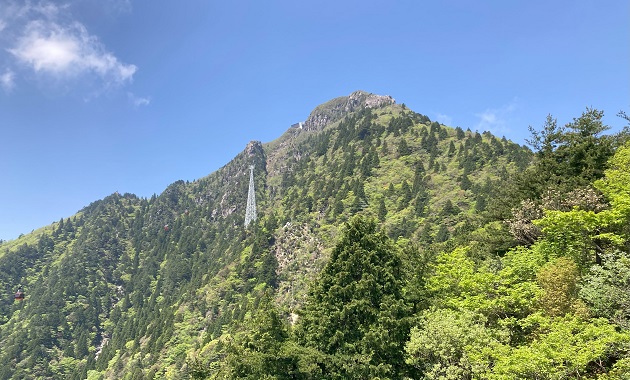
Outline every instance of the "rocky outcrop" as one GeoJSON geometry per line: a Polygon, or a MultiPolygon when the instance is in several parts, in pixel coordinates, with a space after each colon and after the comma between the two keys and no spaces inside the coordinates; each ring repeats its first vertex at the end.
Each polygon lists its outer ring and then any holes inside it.
{"type": "Polygon", "coordinates": [[[348,96],[336,98],[315,108],[303,124],[303,129],[309,131],[320,130],[329,124],[339,120],[347,114],[358,110],[364,107],[371,108],[378,108],[393,104],[396,102],[391,96],[386,96],[373,94],[362,91],[356,91],[348,96]]]}
{"type": "Polygon", "coordinates": [[[244,151],[247,156],[250,160],[256,156],[257,155],[264,155],[264,150],[261,142],[259,141],[250,141],[247,145],[244,151]]]}
{"type": "Polygon", "coordinates": [[[277,273],[278,279],[278,285],[276,301],[279,306],[291,310],[298,309],[305,300],[308,289],[308,285],[322,268],[324,263],[324,242],[319,239],[312,226],[307,224],[296,224],[288,223],[283,227],[277,230],[275,242],[272,249],[278,263],[277,273]]]}

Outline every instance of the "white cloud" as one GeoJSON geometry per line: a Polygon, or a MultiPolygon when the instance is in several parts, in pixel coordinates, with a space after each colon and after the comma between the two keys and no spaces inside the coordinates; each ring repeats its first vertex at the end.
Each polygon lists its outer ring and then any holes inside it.
{"type": "MultiPolygon", "coordinates": [[[[62,6],[47,1],[41,1],[34,4],[30,2],[23,4],[11,2],[0,12],[0,30],[5,30],[0,37],[0,44],[7,46],[4,50],[12,59],[13,72],[18,73],[24,69],[32,70],[37,74],[63,80],[88,76],[96,79],[107,87],[119,85],[131,82],[137,69],[135,65],[122,62],[102,44],[96,36],[90,34],[83,24],[73,19],[69,3],[62,6]]],[[[117,4],[127,4],[127,0],[123,0],[117,4]]]]}
{"type": "Polygon", "coordinates": [[[128,98],[131,104],[135,107],[146,106],[150,104],[151,99],[148,97],[139,97],[130,92],[128,94],[128,98]]]}
{"type": "Polygon", "coordinates": [[[6,91],[10,91],[14,88],[15,84],[14,80],[15,76],[15,75],[11,70],[7,69],[1,76],[0,74],[0,84],[4,89],[6,91]]]}
{"type": "Polygon", "coordinates": [[[115,56],[105,50],[96,37],[90,35],[82,24],[76,22],[68,26],[62,26],[53,22],[39,21],[31,21],[27,26],[25,32],[19,39],[15,47],[7,50],[21,62],[27,65],[37,72],[44,72],[55,75],[65,75],[74,76],[86,73],[95,73],[102,77],[106,82],[123,83],[132,79],[133,75],[137,69],[135,65],[130,65],[119,62],[115,56]]]}
{"type": "Polygon", "coordinates": [[[481,131],[488,131],[496,135],[505,134],[510,131],[510,121],[514,112],[517,108],[517,99],[515,98],[508,104],[498,108],[489,108],[482,112],[474,115],[479,118],[479,120],[475,127],[476,130],[481,131]]]}

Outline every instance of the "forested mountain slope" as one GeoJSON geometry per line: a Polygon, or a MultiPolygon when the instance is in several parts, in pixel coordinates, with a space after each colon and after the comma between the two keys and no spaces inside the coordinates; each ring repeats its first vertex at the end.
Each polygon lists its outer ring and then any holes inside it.
{"type": "Polygon", "coordinates": [[[493,135],[440,125],[387,97],[359,92],[319,105],[305,121],[270,143],[251,142],[239,156],[209,176],[192,182],[178,181],[150,200],[117,192],[84,208],[74,216],[0,246],[0,284],[5,293],[0,304],[0,379],[51,378],[55,379],[324,378],[433,378],[623,378],[630,368],[628,219],[630,215],[630,147],[623,144],[625,135],[605,136],[600,111],[588,110],[567,127],[558,127],[551,117],[532,140],[535,152],[493,135]],[[254,165],[258,220],[244,228],[250,165],[254,165]],[[14,302],[11,295],[21,283],[26,299],[14,302]]]}

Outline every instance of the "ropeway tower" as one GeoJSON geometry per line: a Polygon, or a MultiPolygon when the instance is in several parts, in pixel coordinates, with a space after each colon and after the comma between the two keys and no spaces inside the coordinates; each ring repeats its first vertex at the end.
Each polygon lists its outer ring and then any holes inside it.
{"type": "Polygon", "coordinates": [[[253,221],[257,219],[256,208],[255,194],[254,183],[254,177],[253,175],[254,165],[249,165],[250,173],[250,178],[246,210],[244,226],[246,227],[253,221]]]}

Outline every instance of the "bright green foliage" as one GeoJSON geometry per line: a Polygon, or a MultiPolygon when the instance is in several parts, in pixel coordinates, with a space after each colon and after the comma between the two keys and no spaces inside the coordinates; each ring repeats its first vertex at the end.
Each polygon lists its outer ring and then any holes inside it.
{"type": "Polygon", "coordinates": [[[595,378],[596,374],[607,374],[601,378],[622,379],[627,376],[630,335],[628,328],[629,260],[626,253],[621,252],[628,240],[628,215],[625,210],[630,195],[628,191],[630,167],[628,146],[617,151],[604,177],[595,184],[611,202],[611,207],[603,210],[586,210],[576,207],[568,211],[548,210],[536,224],[541,227],[542,235],[531,247],[514,249],[498,260],[481,260],[474,254],[479,242],[439,254],[425,287],[432,293],[433,304],[437,309],[424,313],[417,326],[412,329],[412,335],[406,349],[408,362],[423,370],[425,378],[553,379],[574,378],[595,378]],[[486,344],[490,351],[476,343],[480,336],[496,339],[486,344]],[[476,325],[465,313],[478,313],[476,325]]]}
{"type": "Polygon", "coordinates": [[[621,239],[614,234],[604,233],[611,225],[614,220],[609,212],[596,213],[589,211],[575,209],[571,211],[546,211],[544,217],[534,223],[541,228],[544,239],[537,244],[542,244],[551,257],[558,257],[562,255],[570,256],[583,268],[589,266],[601,252],[600,241],[605,240],[612,243],[622,243],[621,239]]]}
{"type": "Polygon", "coordinates": [[[476,374],[483,374],[486,370],[488,361],[504,349],[502,342],[506,337],[502,331],[493,331],[487,328],[483,316],[465,310],[457,311],[446,309],[438,309],[424,312],[421,317],[418,325],[411,330],[411,337],[405,348],[407,356],[407,363],[415,367],[427,379],[435,379],[452,380],[472,378],[476,374]]]}
{"type": "Polygon", "coordinates": [[[536,337],[530,344],[512,348],[508,351],[496,356],[492,374],[487,378],[494,379],[542,379],[591,378],[593,373],[603,373],[609,369],[610,362],[627,353],[627,345],[630,341],[630,334],[618,332],[615,326],[603,319],[593,319],[586,321],[572,315],[561,318],[546,318],[539,315],[534,315],[522,322],[525,328],[533,328],[532,335],[536,337]]]}
{"type": "Polygon", "coordinates": [[[595,316],[607,318],[629,331],[630,327],[630,254],[617,251],[616,252],[603,255],[602,261],[602,265],[595,265],[591,267],[589,272],[585,277],[580,291],[580,295],[590,308],[595,316]]]}
{"type": "Polygon", "coordinates": [[[578,290],[579,271],[577,266],[572,259],[565,257],[561,257],[548,263],[539,271],[537,276],[538,282],[545,294],[540,298],[540,306],[549,316],[562,316],[570,312],[578,314],[586,314],[585,307],[583,303],[577,298],[578,290]]]}
{"type": "MultiPolygon", "coordinates": [[[[505,261],[507,265],[501,270],[497,272],[484,268],[477,268],[473,260],[467,256],[467,249],[459,248],[449,253],[444,253],[437,258],[433,276],[429,278],[427,287],[433,294],[434,304],[437,306],[474,311],[484,314],[488,319],[495,320],[515,316],[524,316],[534,308],[536,301],[541,296],[541,290],[532,277],[536,261],[524,260],[515,258],[520,252],[509,255],[505,261]]],[[[529,254],[530,259],[534,255],[529,254]]]]}
{"type": "Polygon", "coordinates": [[[595,260],[599,261],[599,257],[603,252],[606,245],[623,247],[628,238],[630,215],[630,154],[630,144],[619,149],[611,161],[611,168],[605,172],[605,177],[595,183],[611,202],[611,208],[599,212],[587,211],[576,208],[570,211],[546,211],[544,218],[534,223],[542,228],[544,239],[538,244],[544,244],[546,250],[550,252],[550,256],[555,257],[566,255],[570,256],[583,268],[587,267],[595,260]]]}
{"type": "Polygon", "coordinates": [[[545,259],[533,250],[515,250],[503,259],[503,268],[496,274],[476,267],[464,250],[459,249],[438,258],[434,276],[429,279],[428,287],[433,290],[437,305],[448,309],[435,309],[424,313],[416,327],[412,329],[411,338],[406,347],[407,362],[422,370],[426,378],[456,379],[463,378],[517,379],[528,378],[563,378],[594,369],[598,372],[605,372],[621,357],[627,354],[630,335],[626,332],[619,332],[616,326],[603,319],[583,319],[567,313],[577,309],[584,314],[585,307],[577,297],[576,281],[580,273],[570,259],[559,259],[542,267],[545,259]],[[548,315],[567,315],[562,318],[547,317],[535,312],[538,300],[548,315]],[[541,286],[536,285],[536,277],[541,286]]]}
{"type": "Polygon", "coordinates": [[[630,218],[630,142],[628,142],[616,152],[609,162],[608,168],[605,172],[605,177],[595,182],[595,186],[606,196],[611,205],[611,210],[609,211],[616,222],[616,226],[625,234],[630,233],[630,229],[627,222],[630,218]]]}

